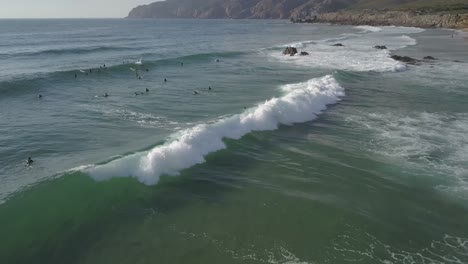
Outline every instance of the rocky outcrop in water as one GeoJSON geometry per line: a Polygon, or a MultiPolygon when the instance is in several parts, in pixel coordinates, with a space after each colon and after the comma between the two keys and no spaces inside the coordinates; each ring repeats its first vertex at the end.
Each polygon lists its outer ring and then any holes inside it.
{"type": "Polygon", "coordinates": [[[417,65],[420,61],[416,59],[406,56],[392,55],[391,58],[395,60],[409,64],[417,65]]]}
{"type": "Polygon", "coordinates": [[[283,50],[283,55],[288,55],[293,56],[298,53],[297,49],[293,47],[286,47],[284,51],[283,50]]]}
{"type": "Polygon", "coordinates": [[[387,47],[383,45],[378,45],[373,47],[376,49],[384,50],[388,48],[387,47]]]}

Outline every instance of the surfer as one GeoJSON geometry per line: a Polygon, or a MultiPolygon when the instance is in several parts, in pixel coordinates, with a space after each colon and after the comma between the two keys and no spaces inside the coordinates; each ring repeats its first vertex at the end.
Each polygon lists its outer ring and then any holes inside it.
{"type": "Polygon", "coordinates": [[[194,95],[198,95],[199,94],[195,89],[194,91],[194,95]]]}
{"type": "Polygon", "coordinates": [[[28,157],[27,162],[26,160],[26,165],[29,166],[31,166],[34,161],[30,158],[32,157],[28,157]]]}
{"type": "Polygon", "coordinates": [[[103,97],[107,97],[106,98],[109,96],[108,93],[105,93],[103,97]]]}
{"type": "Polygon", "coordinates": [[[219,61],[219,59],[216,59],[217,64],[219,61]]]}
{"type": "Polygon", "coordinates": [[[210,85],[208,89],[209,90],[211,91],[212,89],[210,85]]]}
{"type": "Polygon", "coordinates": [[[146,72],[150,72],[149,71],[148,67],[147,69],[145,69],[146,72]]]}
{"type": "Polygon", "coordinates": [[[149,89],[147,88],[144,90],[147,92],[149,92],[149,89]]]}
{"type": "Polygon", "coordinates": [[[77,78],[77,74],[75,72],[74,77],[77,78]]]}
{"type": "Polygon", "coordinates": [[[164,82],[167,82],[167,80],[168,79],[164,78],[164,82]]]}
{"type": "Polygon", "coordinates": [[[179,64],[182,66],[184,66],[184,63],[182,62],[179,64]]]}
{"type": "Polygon", "coordinates": [[[42,94],[39,94],[38,97],[40,99],[43,97],[42,94]]]}

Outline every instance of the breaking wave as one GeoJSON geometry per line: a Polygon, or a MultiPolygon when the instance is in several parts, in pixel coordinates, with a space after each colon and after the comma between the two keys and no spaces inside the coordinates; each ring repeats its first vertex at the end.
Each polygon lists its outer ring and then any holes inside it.
{"type": "Polygon", "coordinates": [[[363,31],[363,33],[366,32],[378,32],[382,31],[382,28],[373,26],[369,26],[363,25],[365,26],[357,26],[354,28],[359,29],[363,31]]]}
{"type": "Polygon", "coordinates": [[[202,124],[182,131],[175,136],[175,140],[154,148],[147,152],[142,152],[112,161],[106,164],[92,167],[86,170],[95,180],[105,180],[115,177],[135,177],[141,182],[149,185],[157,183],[161,175],[178,175],[180,171],[205,161],[204,157],[210,153],[226,148],[223,138],[238,139],[253,131],[276,130],[280,124],[287,125],[314,120],[328,105],[337,103],[344,94],[344,90],[332,75],[328,75],[321,78],[317,78],[301,83],[287,85],[281,88],[286,92],[282,97],[270,99],[263,103],[240,114],[209,124],[202,124]]]}

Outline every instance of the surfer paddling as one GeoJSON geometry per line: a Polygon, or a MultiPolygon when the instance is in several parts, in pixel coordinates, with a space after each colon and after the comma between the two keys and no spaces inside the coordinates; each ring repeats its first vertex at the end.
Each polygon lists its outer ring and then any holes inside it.
{"type": "Polygon", "coordinates": [[[34,161],[33,161],[31,157],[28,157],[28,158],[26,162],[26,166],[31,166],[34,161]]]}

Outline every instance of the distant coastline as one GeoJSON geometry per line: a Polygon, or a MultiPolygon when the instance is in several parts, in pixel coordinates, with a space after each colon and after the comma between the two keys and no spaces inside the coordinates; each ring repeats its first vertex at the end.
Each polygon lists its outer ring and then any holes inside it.
{"type": "Polygon", "coordinates": [[[129,13],[127,18],[156,18],[217,19],[289,19],[295,23],[322,23],[384,26],[389,25],[428,28],[440,28],[463,29],[468,28],[468,3],[464,0],[451,0],[449,4],[444,0],[421,1],[417,0],[375,0],[371,1],[365,0],[299,0],[291,1],[286,4],[284,0],[250,0],[246,1],[230,0],[165,0],[135,7],[129,13]]]}

